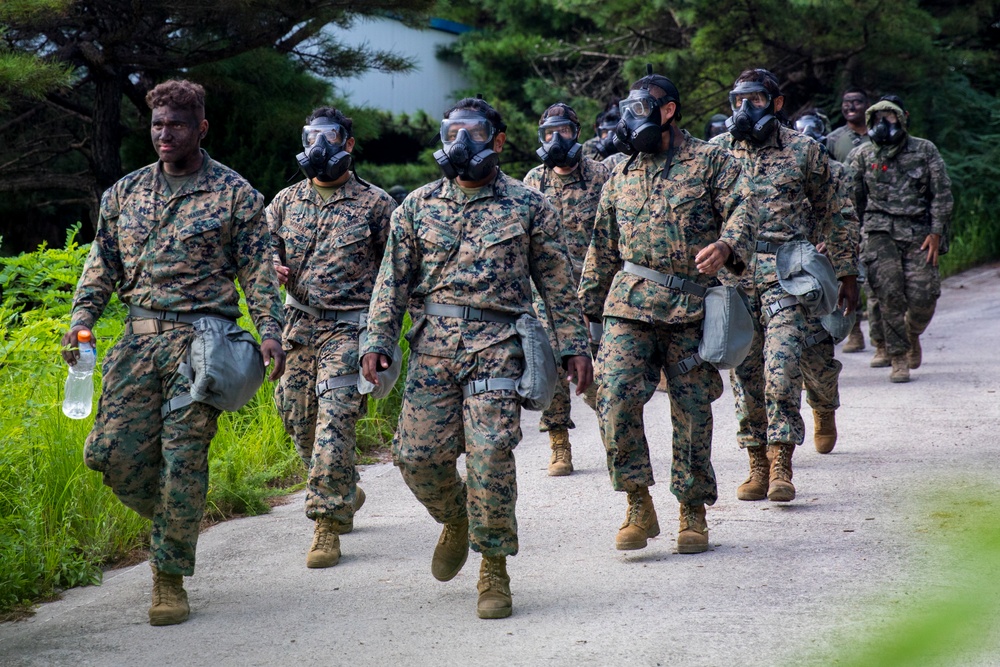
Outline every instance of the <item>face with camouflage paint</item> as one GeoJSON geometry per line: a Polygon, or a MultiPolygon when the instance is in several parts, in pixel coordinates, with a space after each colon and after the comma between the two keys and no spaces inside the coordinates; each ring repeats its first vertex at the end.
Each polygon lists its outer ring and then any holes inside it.
{"type": "Polygon", "coordinates": [[[153,108],[150,133],[153,145],[159,158],[163,163],[165,172],[172,175],[182,175],[194,172],[201,166],[200,142],[206,135],[208,128],[208,121],[200,117],[195,109],[183,109],[165,105],[153,108]]]}

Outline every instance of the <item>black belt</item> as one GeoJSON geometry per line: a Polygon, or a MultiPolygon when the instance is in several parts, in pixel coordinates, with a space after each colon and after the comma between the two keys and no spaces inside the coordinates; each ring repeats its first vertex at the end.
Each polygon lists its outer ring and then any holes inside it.
{"type": "Polygon", "coordinates": [[[783,244],[763,241],[757,241],[755,245],[755,252],[765,254],[775,254],[777,251],[783,244]]]}

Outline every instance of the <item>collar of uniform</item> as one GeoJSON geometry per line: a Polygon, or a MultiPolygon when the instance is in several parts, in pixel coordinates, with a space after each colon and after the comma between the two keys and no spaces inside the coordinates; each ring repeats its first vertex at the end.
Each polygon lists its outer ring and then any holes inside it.
{"type": "Polygon", "coordinates": [[[551,167],[545,167],[551,174],[551,181],[565,185],[569,185],[584,181],[590,180],[592,168],[587,163],[591,160],[583,156],[578,164],[578,168],[573,170],[570,174],[562,175],[558,174],[551,167]]]}
{"type": "MultiPolygon", "coordinates": [[[[182,192],[190,193],[200,191],[216,191],[224,189],[227,185],[220,180],[209,178],[209,173],[214,170],[216,164],[204,148],[200,149],[203,159],[200,169],[184,186],[182,192]]],[[[153,166],[146,184],[146,189],[157,193],[168,198],[177,195],[169,190],[166,180],[163,176],[163,162],[158,160],[153,166]]]]}
{"type": "Polygon", "coordinates": [[[443,179],[443,183],[437,194],[438,197],[460,203],[466,203],[483,199],[502,196],[506,191],[506,175],[498,168],[496,176],[493,181],[480,188],[476,195],[470,200],[458,185],[455,179],[443,179]]]}
{"type": "MultiPolygon", "coordinates": [[[[662,172],[667,163],[668,151],[664,151],[654,154],[643,154],[641,158],[630,168],[630,171],[640,169],[646,171],[649,175],[654,176],[662,172]]],[[[692,159],[694,156],[691,146],[692,136],[685,130],[681,130],[684,140],[678,148],[677,146],[671,162],[682,161],[692,159]]]]}
{"type": "Polygon", "coordinates": [[[360,184],[356,179],[352,172],[348,179],[332,194],[328,200],[324,201],[320,195],[312,185],[311,180],[307,178],[301,182],[297,196],[299,200],[309,201],[320,207],[348,199],[357,199],[362,188],[360,184]]]}

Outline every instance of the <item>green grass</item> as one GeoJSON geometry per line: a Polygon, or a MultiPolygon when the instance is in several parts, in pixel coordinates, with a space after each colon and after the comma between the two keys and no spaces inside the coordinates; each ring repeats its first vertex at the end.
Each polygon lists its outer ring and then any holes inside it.
{"type": "Polygon", "coordinates": [[[949,252],[940,258],[940,270],[943,277],[954,275],[975,266],[1000,258],[1000,220],[994,207],[984,205],[982,198],[967,204],[956,205],[953,228],[954,232],[951,241],[949,252]]]}

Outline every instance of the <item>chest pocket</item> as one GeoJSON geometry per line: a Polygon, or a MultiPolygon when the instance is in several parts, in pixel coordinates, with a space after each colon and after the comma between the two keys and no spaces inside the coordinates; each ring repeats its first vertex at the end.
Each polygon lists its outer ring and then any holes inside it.
{"type": "Polygon", "coordinates": [[[488,248],[504,242],[509,241],[525,234],[525,230],[523,225],[518,221],[511,223],[507,223],[501,226],[486,229],[481,236],[481,243],[483,248],[488,248]]]}
{"type": "Polygon", "coordinates": [[[366,220],[345,229],[340,230],[334,234],[333,246],[337,248],[344,248],[365,241],[371,234],[371,230],[366,220]]]}
{"type": "Polygon", "coordinates": [[[157,224],[155,218],[150,217],[139,211],[139,207],[126,207],[118,218],[118,244],[123,266],[127,274],[130,278],[136,266],[139,262],[151,233],[157,224]]]}
{"type": "Polygon", "coordinates": [[[644,247],[642,228],[649,215],[646,205],[647,199],[637,200],[625,199],[616,208],[616,219],[619,229],[619,241],[620,251],[624,256],[627,249],[634,249],[644,247]]]}
{"type": "Polygon", "coordinates": [[[224,252],[222,234],[222,220],[214,215],[185,221],[176,230],[174,237],[177,251],[191,261],[192,265],[217,268],[224,263],[224,252]]]}

